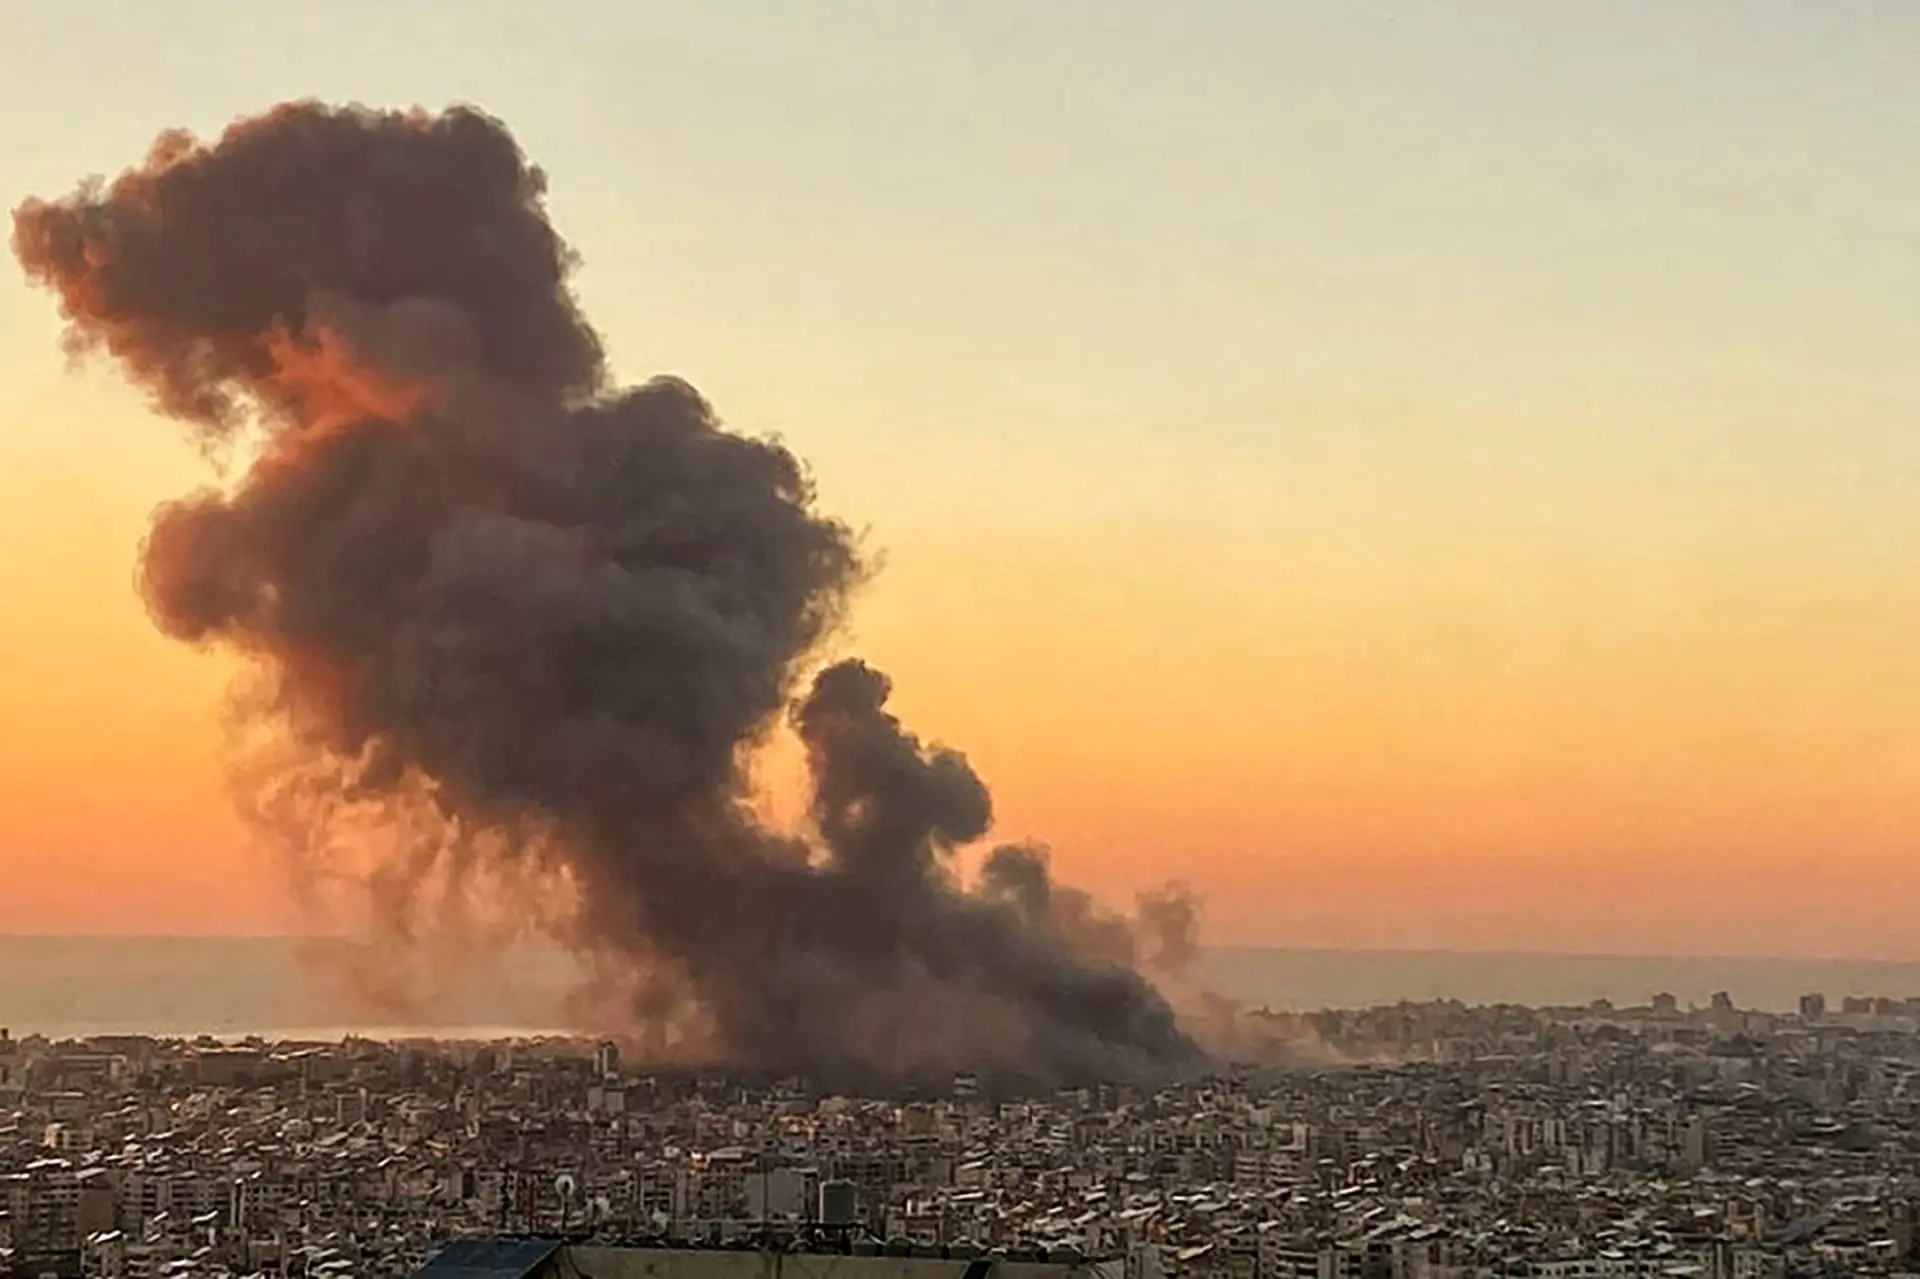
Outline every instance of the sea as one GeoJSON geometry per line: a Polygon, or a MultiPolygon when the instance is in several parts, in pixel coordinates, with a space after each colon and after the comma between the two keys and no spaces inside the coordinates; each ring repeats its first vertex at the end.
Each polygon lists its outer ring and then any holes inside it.
{"type": "MultiPolygon", "coordinates": [[[[428,1008],[374,1007],[340,976],[345,967],[324,943],[282,938],[160,938],[0,936],[0,1025],[17,1037],[36,1033],[61,1039],[113,1033],[336,1041],[348,1035],[490,1039],[569,1032],[562,1012],[576,977],[563,955],[539,951],[513,952],[478,979],[442,988],[428,1008]]],[[[1620,1006],[1643,1004],[1656,992],[1672,993],[1683,1005],[1703,1005],[1723,990],[1741,1007],[1786,1012],[1806,993],[1820,992],[1834,1005],[1846,995],[1920,996],[1920,963],[1796,959],[1537,954],[1486,952],[1350,951],[1228,947],[1208,950],[1202,959],[1209,986],[1228,997],[1281,1012],[1446,999],[1475,1004],[1581,1005],[1604,998],[1620,1006]]]]}

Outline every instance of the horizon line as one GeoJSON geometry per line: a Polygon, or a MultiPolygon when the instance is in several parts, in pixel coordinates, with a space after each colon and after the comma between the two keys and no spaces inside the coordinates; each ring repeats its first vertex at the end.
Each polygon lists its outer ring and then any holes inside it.
{"type": "MultiPolygon", "coordinates": [[[[1843,965],[1878,967],[1920,967],[1920,956],[1905,958],[1766,953],[1674,952],[1521,949],[1469,947],[1395,946],[1341,947],[1249,942],[1226,942],[1199,946],[1202,953],[1258,953],[1306,956],[1429,958],[1529,959],[1843,965]]],[[[362,939],[346,933],[256,932],[214,933],[147,933],[71,932],[0,930],[0,944],[12,941],[167,944],[248,943],[311,943],[368,944],[362,939]]],[[[531,939],[510,945],[528,944],[563,954],[567,948],[547,941],[531,939]]]]}

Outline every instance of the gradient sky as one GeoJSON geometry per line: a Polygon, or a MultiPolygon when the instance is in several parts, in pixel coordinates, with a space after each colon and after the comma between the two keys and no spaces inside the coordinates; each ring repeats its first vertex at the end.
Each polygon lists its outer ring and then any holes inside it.
{"type": "MultiPolygon", "coordinates": [[[[805,0],[275,0],[11,0],[0,55],[0,187],[10,202],[133,162],[163,125],[207,131],[286,96],[481,105],[505,118],[551,176],[553,215],[586,259],[579,286],[624,375],[685,374],[741,429],[779,432],[815,464],[825,500],[887,553],[849,640],[896,676],[901,710],[924,733],[965,748],[996,788],[1003,834],[1049,839],[1064,872],[1115,898],[1172,873],[1204,891],[1216,939],[1284,944],[1920,957],[1920,381],[1920,17],[1910,0],[1459,1],[805,0]]],[[[221,665],[151,635],[129,583],[149,507],[201,477],[193,455],[105,370],[67,372],[51,303],[3,274],[0,309],[0,930],[249,932],[290,926],[275,876],[228,816],[218,768],[221,665]]]]}

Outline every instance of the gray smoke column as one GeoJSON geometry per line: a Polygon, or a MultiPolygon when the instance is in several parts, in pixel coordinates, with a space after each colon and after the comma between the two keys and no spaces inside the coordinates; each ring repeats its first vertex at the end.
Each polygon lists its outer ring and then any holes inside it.
{"type": "MultiPolygon", "coordinates": [[[[1202,1059],[1136,961],[1136,928],[1056,884],[1031,850],[997,853],[978,891],[959,886],[951,854],[989,831],[990,795],[959,754],[925,747],[889,714],[886,677],[856,661],[826,667],[803,694],[795,685],[864,571],[849,529],[817,512],[806,470],[779,444],[727,432],[694,389],[670,378],[618,389],[567,284],[574,257],[544,216],[544,182],[500,123],[474,110],[396,113],[298,103],[235,124],[214,144],[166,133],[139,169],[15,211],[12,248],[29,277],[59,296],[74,351],[108,352],[161,411],[244,463],[231,480],[161,506],[142,554],[142,587],[155,623],[171,636],[240,653],[257,673],[246,726],[273,744],[272,763],[245,774],[247,805],[320,869],[352,846],[359,876],[404,933],[483,879],[549,904],[540,923],[590,955],[641,1021],[673,1026],[682,1048],[731,1065],[870,1076],[965,1068],[1053,1079],[1158,1078],[1202,1059]],[[743,760],[786,713],[806,748],[813,778],[813,838],[776,837],[750,816],[743,760]]],[[[1190,917],[1170,898],[1141,915],[1164,962],[1191,948],[1190,917]]]]}

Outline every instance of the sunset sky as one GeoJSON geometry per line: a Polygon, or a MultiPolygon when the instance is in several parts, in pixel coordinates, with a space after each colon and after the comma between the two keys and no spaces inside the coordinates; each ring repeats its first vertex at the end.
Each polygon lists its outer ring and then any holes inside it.
{"type": "MultiPolygon", "coordinates": [[[[1202,890],[1214,939],[1284,945],[1920,957],[1920,181],[1920,10],[1906,0],[1460,0],[1384,5],[1365,0],[723,0],[275,0],[11,0],[0,55],[0,186],[10,204],[137,161],[163,126],[207,132],[287,96],[483,107],[505,119],[551,178],[553,217],[584,257],[579,290],[624,376],[684,374],[741,430],[778,432],[814,465],[824,500],[886,555],[844,641],[895,675],[900,712],[924,734],[964,748],[995,788],[1001,834],[1048,840],[1063,873],[1117,900],[1172,874],[1202,890]]],[[[265,932],[297,927],[275,872],[230,817],[218,763],[223,666],[153,634],[130,585],[150,508],[206,478],[196,455],[104,366],[68,370],[52,305],[6,263],[0,303],[0,931],[265,932]]]]}

